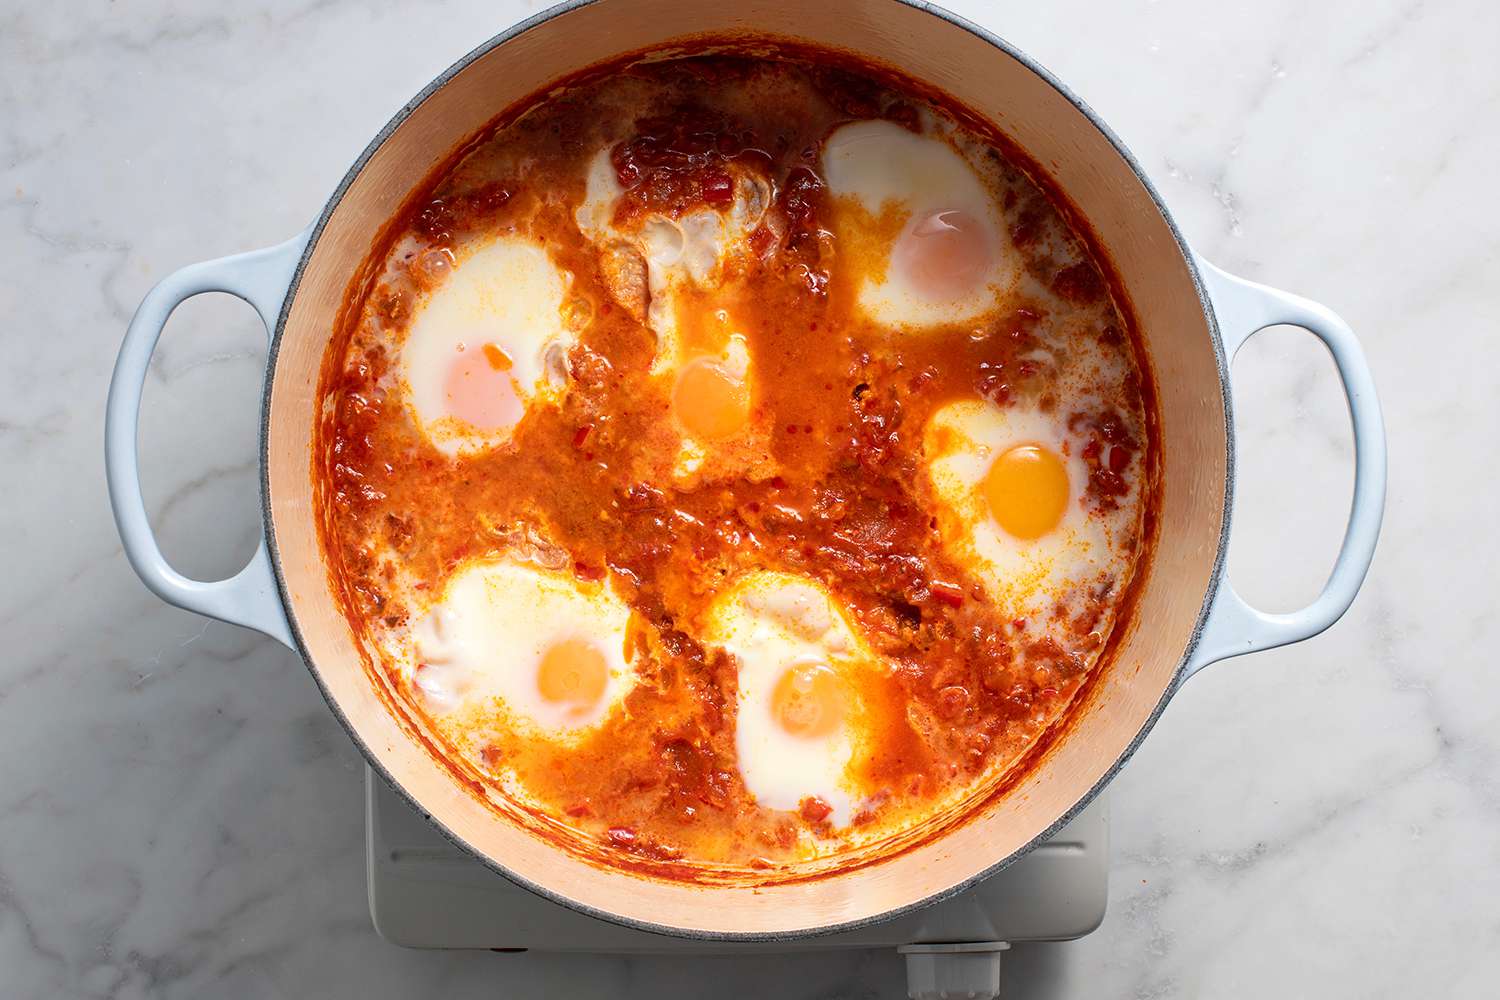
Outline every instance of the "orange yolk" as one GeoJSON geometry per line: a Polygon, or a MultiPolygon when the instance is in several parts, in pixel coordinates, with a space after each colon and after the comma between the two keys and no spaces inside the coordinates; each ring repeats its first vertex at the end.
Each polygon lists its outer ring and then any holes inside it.
{"type": "Polygon", "coordinates": [[[917,217],[910,227],[898,240],[892,252],[892,264],[913,289],[926,298],[936,301],[956,299],[969,294],[979,287],[993,266],[993,250],[986,225],[967,212],[959,210],[937,210],[917,217]]]}
{"type": "Polygon", "coordinates": [[[1010,448],[997,457],[983,480],[982,489],[993,518],[1008,533],[1020,539],[1036,539],[1056,528],[1064,515],[1069,497],[1069,480],[1063,460],[1053,451],[1037,445],[1028,444],[1010,448]]]}
{"type": "Polygon", "coordinates": [[[750,402],[747,387],[742,379],[732,374],[712,358],[702,357],[687,363],[679,373],[673,393],[673,409],[678,420],[691,437],[701,440],[719,440],[730,437],[744,429],[748,422],[750,402]]]}
{"type": "Polygon", "coordinates": [[[772,713],[777,723],[789,735],[806,738],[818,738],[828,735],[839,726],[845,713],[846,695],[844,681],[829,667],[820,663],[801,663],[788,668],[782,673],[772,692],[772,713]]]}
{"type": "Polygon", "coordinates": [[[608,676],[608,667],[603,653],[587,642],[579,639],[567,639],[548,648],[543,655],[538,666],[537,681],[539,693],[547,701],[586,709],[596,704],[604,694],[608,676]]]}
{"type": "Polygon", "coordinates": [[[444,385],[447,414],[482,431],[497,430],[511,426],[519,421],[525,409],[513,379],[508,373],[510,359],[496,345],[486,344],[481,351],[459,350],[450,365],[444,385]],[[493,346],[494,353],[504,360],[504,367],[497,365],[491,351],[493,346]]]}

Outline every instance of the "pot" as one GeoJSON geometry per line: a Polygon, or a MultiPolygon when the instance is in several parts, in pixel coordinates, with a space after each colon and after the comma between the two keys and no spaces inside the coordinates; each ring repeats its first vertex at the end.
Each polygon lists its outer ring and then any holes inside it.
{"type": "Polygon", "coordinates": [[[945,12],[913,0],[753,0],[732,4],[685,4],[677,0],[575,0],[542,13],[487,42],[445,72],[401,110],[358,158],[311,228],[279,246],[184,267],[150,290],[130,324],[111,385],[106,434],[109,489],[126,554],[145,583],[168,603],[266,633],[301,654],[335,713],[376,769],[447,835],[503,874],[545,896],[605,919],[660,932],[705,938],[760,940],[852,929],[951,894],[1018,858],[1089,803],[1131,755],[1179,685],[1210,662],[1305,639],[1332,625],[1353,601],[1373,555],[1384,503],[1385,449],[1381,418],[1366,361],[1348,325],[1317,303],[1231,276],[1194,255],[1137,162],[1092,111],[1047,72],[996,36],[945,12]],[[1139,595],[1135,623],[1070,717],[1066,733],[1007,791],[943,834],[877,863],[806,881],[753,887],[659,881],[592,865],[495,814],[399,725],[370,680],[324,568],[315,515],[312,453],[320,364],[346,290],[378,233],[433,167],[501,110],[560,78],[603,60],[689,36],[747,33],[840,48],[927,82],[998,125],[1041,165],[1091,225],[1134,309],[1154,367],[1160,407],[1162,473],[1157,550],[1139,595]],[[168,566],[152,536],[139,486],[136,445],[138,410],[148,363],[167,317],[186,298],[205,291],[230,292],[257,309],[271,337],[262,416],[263,542],[245,568],[227,580],[200,583],[168,566]],[[1348,399],[1357,454],[1353,503],[1344,542],[1328,584],[1313,604],[1290,614],[1263,614],[1238,596],[1223,574],[1234,488],[1234,422],[1228,361],[1249,336],[1274,323],[1300,326],[1329,347],[1348,399]]]}

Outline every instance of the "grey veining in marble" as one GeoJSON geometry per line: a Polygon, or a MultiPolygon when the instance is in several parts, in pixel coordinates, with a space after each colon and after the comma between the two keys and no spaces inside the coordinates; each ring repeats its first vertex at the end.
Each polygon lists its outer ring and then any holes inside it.
{"type": "MultiPolygon", "coordinates": [[[[395,109],[449,62],[537,5],[476,0],[409,5],[381,0],[265,0],[225,7],[159,0],[54,4],[0,1],[0,483],[0,623],[0,995],[22,997],[722,996],[899,997],[903,970],[895,954],[680,960],[415,953],[386,946],[370,928],[363,884],[360,761],[296,658],[270,641],[162,606],[126,567],[104,497],[101,423],[107,377],[129,313],[152,282],[183,263],[280,241],[311,219],[350,161],[395,109]]],[[[1497,386],[1500,228],[1494,179],[1500,156],[1500,6],[1479,1],[1201,2],[990,4],[955,2],[1064,77],[1132,146],[1197,248],[1224,267],[1328,302],[1363,335],[1387,410],[1393,470],[1385,536],[1366,590],[1342,624],[1312,643],[1214,667],[1188,685],[1114,788],[1112,906],[1102,928],[1079,943],[1016,948],[1006,960],[1008,997],[1493,997],[1500,974],[1500,692],[1495,666],[1497,386]]],[[[256,530],[255,413],[263,336],[250,310],[222,296],[193,300],[176,315],[151,370],[142,430],[145,489],[168,555],[186,572],[222,576],[251,553],[256,530]]],[[[1349,436],[1330,364],[1305,333],[1277,329],[1250,342],[1236,368],[1245,454],[1232,574],[1248,597],[1274,609],[1307,600],[1332,562],[1349,488],[1349,436]]]]}

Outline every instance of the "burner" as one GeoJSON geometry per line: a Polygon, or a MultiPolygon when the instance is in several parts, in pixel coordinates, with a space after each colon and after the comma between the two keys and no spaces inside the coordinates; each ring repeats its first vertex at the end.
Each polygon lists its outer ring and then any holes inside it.
{"type": "Polygon", "coordinates": [[[367,859],[371,913],[377,931],[391,943],[413,948],[524,950],[617,953],[732,953],[894,947],[906,955],[912,997],[997,996],[1000,955],[1012,942],[1074,939],[1090,933],[1103,918],[1107,895],[1108,808],[1103,795],[1051,838],[1012,865],[951,899],[876,925],[802,941],[743,944],[670,938],[601,921],[544,899],[504,879],[442,837],[410,805],[367,769],[367,859]]]}

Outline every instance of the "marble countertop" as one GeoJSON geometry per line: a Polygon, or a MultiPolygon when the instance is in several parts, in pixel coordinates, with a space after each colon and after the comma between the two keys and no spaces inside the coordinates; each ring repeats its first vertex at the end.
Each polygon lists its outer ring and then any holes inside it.
{"type": "MultiPolygon", "coordinates": [[[[170,0],[81,5],[0,1],[0,290],[5,364],[0,369],[0,518],[5,538],[0,611],[8,635],[0,672],[0,994],[19,997],[721,996],[898,997],[905,991],[901,960],[888,952],[692,960],[411,952],[386,945],[370,927],[364,884],[361,761],[295,656],[269,640],[165,607],[139,584],[124,561],[105,497],[101,440],[106,382],[128,317],[151,283],[186,262],[273,243],[302,228],[388,115],[453,59],[538,5],[477,0],[410,6],[383,0],[259,0],[222,15],[170,0]]],[[[1500,546],[1491,523],[1500,396],[1494,391],[1500,264],[1494,173],[1500,154],[1500,6],[1479,2],[1130,2],[1100,14],[1082,0],[1026,6],[955,2],[1065,78],[1132,146],[1197,248],[1226,268],[1327,302],[1361,333],[1383,396],[1393,463],[1385,533],[1368,585],[1345,621],[1314,642],[1214,667],[1188,684],[1114,788],[1111,904],[1102,928],[1080,942],[1017,947],[1006,960],[1007,997],[1493,996],[1500,966],[1500,701],[1489,648],[1500,639],[1493,603],[1500,546]]],[[[150,372],[142,431],[146,495],[168,555],[188,574],[224,575],[250,555],[256,534],[256,407],[264,338],[249,309],[221,295],[179,309],[150,372]]],[[[1246,596],[1270,608],[1292,608],[1314,594],[1334,555],[1352,477],[1344,406],[1325,354],[1305,333],[1275,329],[1250,342],[1236,368],[1245,450],[1232,575],[1246,596]]]]}

